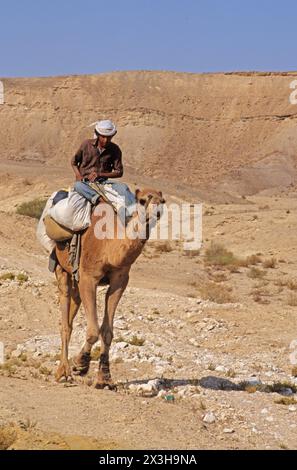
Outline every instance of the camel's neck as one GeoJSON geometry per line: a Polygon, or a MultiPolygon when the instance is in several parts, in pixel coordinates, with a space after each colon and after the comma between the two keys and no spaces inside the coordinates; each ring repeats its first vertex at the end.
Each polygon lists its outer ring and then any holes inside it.
{"type": "Polygon", "coordinates": [[[132,216],[126,227],[125,238],[125,242],[130,246],[135,246],[136,249],[142,249],[149,237],[151,228],[148,222],[145,218],[140,217],[136,211],[132,216]]]}

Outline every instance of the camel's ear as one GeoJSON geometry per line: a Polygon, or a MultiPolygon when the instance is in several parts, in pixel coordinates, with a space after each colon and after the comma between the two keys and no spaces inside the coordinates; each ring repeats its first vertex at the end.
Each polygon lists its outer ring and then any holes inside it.
{"type": "Polygon", "coordinates": [[[162,191],[158,191],[158,193],[162,199],[162,191]]]}
{"type": "Polygon", "coordinates": [[[136,189],[135,192],[136,199],[138,200],[138,194],[140,193],[140,189],[136,189]]]}

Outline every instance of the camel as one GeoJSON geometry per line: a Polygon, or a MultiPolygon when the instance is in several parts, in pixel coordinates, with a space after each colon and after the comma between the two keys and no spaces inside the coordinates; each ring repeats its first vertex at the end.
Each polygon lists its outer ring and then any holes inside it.
{"type": "MultiPolygon", "coordinates": [[[[95,236],[98,217],[93,213],[90,227],[82,234],[79,281],[73,281],[71,274],[71,267],[68,260],[68,248],[63,243],[57,243],[56,254],[58,262],[55,272],[58,285],[62,317],[61,334],[62,345],[60,362],[56,374],[57,382],[63,377],[67,380],[72,378],[72,373],[83,375],[87,373],[89,369],[92,348],[100,337],[101,342],[98,373],[95,383],[95,388],[116,388],[111,377],[109,361],[109,351],[113,337],[113,321],[117,306],[128,284],[130,268],[141,253],[153,227],[162,214],[162,207],[165,202],[161,191],[150,189],[136,190],[135,194],[137,203],[136,208],[127,224],[125,236],[123,238],[99,239],[95,236]],[[73,368],[71,369],[68,357],[68,350],[74,319],[82,302],[87,320],[86,340],[78,356],[73,359],[73,368]],[[109,285],[105,298],[105,308],[102,324],[99,329],[96,307],[96,290],[98,285],[106,280],[109,285]],[[135,230],[135,226],[144,231],[145,236],[141,238],[130,237],[131,231],[135,230]]],[[[119,222],[113,216],[115,226],[119,222]]]]}

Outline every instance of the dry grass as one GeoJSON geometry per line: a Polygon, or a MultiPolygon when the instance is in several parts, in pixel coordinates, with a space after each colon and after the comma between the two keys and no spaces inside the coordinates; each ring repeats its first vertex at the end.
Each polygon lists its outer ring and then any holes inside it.
{"type": "Polygon", "coordinates": [[[289,289],[295,291],[297,290],[297,281],[295,280],[291,280],[293,279],[289,280],[288,280],[286,284],[289,289]]]}
{"type": "Polygon", "coordinates": [[[52,371],[45,366],[41,366],[39,369],[40,374],[44,375],[45,376],[50,376],[52,373],[52,371]]]}
{"type": "Polygon", "coordinates": [[[269,258],[271,259],[267,259],[263,261],[263,267],[266,269],[270,268],[271,269],[275,269],[277,265],[277,262],[275,258],[269,258]]]}
{"type": "Polygon", "coordinates": [[[201,296],[204,300],[209,300],[218,304],[229,303],[234,302],[234,299],[230,292],[232,291],[232,287],[223,286],[211,281],[207,281],[199,286],[199,292],[201,296]]]}
{"type": "Polygon", "coordinates": [[[297,393],[297,386],[289,382],[283,381],[285,382],[276,382],[272,384],[252,384],[246,381],[243,381],[238,384],[239,389],[251,393],[258,391],[266,393],[283,393],[285,389],[290,389],[293,393],[297,393]]]}
{"type": "Polygon", "coordinates": [[[277,398],[274,402],[277,404],[280,404],[288,406],[297,404],[297,401],[292,397],[282,397],[278,399],[277,398]]]}
{"type": "Polygon", "coordinates": [[[28,275],[24,273],[21,273],[15,274],[11,272],[7,272],[0,275],[0,281],[5,281],[7,280],[12,281],[16,280],[18,281],[20,285],[29,280],[28,275]]]}
{"type": "Polygon", "coordinates": [[[197,257],[200,255],[200,250],[183,250],[182,254],[185,256],[192,258],[197,257]]]}
{"type": "Polygon", "coordinates": [[[266,273],[265,272],[265,271],[258,269],[260,268],[252,267],[247,274],[248,277],[252,279],[260,279],[264,277],[266,273]]]}
{"type": "Polygon", "coordinates": [[[262,286],[261,287],[253,288],[253,289],[250,294],[250,295],[259,296],[269,297],[272,296],[272,292],[266,287],[262,286]]]}
{"type": "Polygon", "coordinates": [[[288,303],[289,306],[293,306],[296,307],[297,305],[297,295],[292,293],[290,294],[289,294],[287,303],[288,303]]]}
{"type": "Polygon", "coordinates": [[[16,431],[14,427],[12,426],[1,426],[0,429],[0,450],[6,450],[15,442],[16,438],[16,431]]]}
{"type": "Polygon", "coordinates": [[[20,284],[21,284],[28,281],[28,279],[29,279],[27,274],[23,273],[18,273],[20,274],[17,274],[16,278],[19,283],[20,284]]]}
{"type": "Polygon", "coordinates": [[[237,265],[239,261],[232,252],[228,250],[222,245],[214,243],[212,243],[210,247],[206,250],[205,255],[205,262],[209,265],[220,266],[237,265]]]}
{"type": "Polygon", "coordinates": [[[253,300],[258,303],[264,305],[266,305],[270,303],[270,302],[267,298],[265,299],[262,298],[262,296],[256,293],[256,294],[253,295],[253,300]]]}
{"type": "Polygon", "coordinates": [[[100,346],[95,346],[97,347],[94,347],[91,353],[91,360],[96,361],[98,361],[100,357],[101,350],[100,346]]]}
{"type": "Polygon", "coordinates": [[[235,373],[234,369],[228,369],[227,374],[226,373],[227,377],[234,378],[236,377],[236,371],[235,373]]]}
{"type": "Polygon", "coordinates": [[[163,241],[165,242],[156,243],[154,246],[155,251],[159,253],[168,253],[173,251],[173,248],[169,241],[163,241]]]}
{"type": "Polygon", "coordinates": [[[208,275],[211,280],[218,283],[227,281],[228,279],[227,275],[223,272],[219,273],[214,273],[210,272],[208,275]]]}
{"type": "Polygon", "coordinates": [[[130,345],[139,346],[143,346],[143,345],[145,341],[145,339],[137,337],[135,334],[131,339],[127,341],[130,345]]]}
{"type": "Polygon", "coordinates": [[[42,199],[35,199],[21,204],[17,209],[17,214],[27,216],[33,218],[39,219],[42,213],[46,203],[46,200],[42,199]]]}
{"type": "Polygon", "coordinates": [[[246,259],[247,266],[254,265],[259,264],[257,263],[261,263],[261,257],[257,254],[253,254],[249,256],[246,259]]]}
{"type": "Polygon", "coordinates": [[[11,281],[15,279],[15,274],[11,273],[12,272],[8,272],[6,273],[2,273],[4,274],[0,275],[0,282],[1,280],[4,281],[9,280],[11,281]]]}
{"type": "Polygon", "coordinates": [[[226,249],[223,245],[212,243],[210,247],[206,250],[205,257],[205,265],[212,265],[218,267],[223,267],[227,268],[230,272],[234,273],[238,273],[240,267],[245,268],[250,266],[254,266],[262,262],[261,255],[260,253],[250,255],[245,258],[241,258],[237,257],[230,251],[226,249]]]}

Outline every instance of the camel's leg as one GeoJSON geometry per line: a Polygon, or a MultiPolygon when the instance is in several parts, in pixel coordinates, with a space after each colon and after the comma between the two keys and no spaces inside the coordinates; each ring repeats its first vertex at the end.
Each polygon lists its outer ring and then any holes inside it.
{"type": "Polygon", "coordinates": [[[73,371],[84,376],[88,371],[91,358],[91,350],[93,345],[98,341],[99,335],[99,329],[96,305],[96,291],[98,283],[98,278],[86,277],[81,275],[81,279],[79,285],[80,296],[85,310],[87,322],[87,326],[86,341],[82,349],[78,355],[73,361],[74,365],[73,371]]]}
{"type": "Polygon", "coordinates": [[[64,376],[66,379],[71,376],[71,371],[68,358],[68,350],[72,329],[73,321],[79,309],[81,302],[77,285],[73,285],[69,274],[63,270],[61,266],[58,265],[55,272],[57,278],[60,295],[60,305],[62,313],[61,338],[62,342],[61,359],[56,374],[56,380],[59,381],[64,376]]]}
{"type": "Polygon", "coordinates": [[[105,309],[103,321],[100,329],[101,345],[98,376],[97,377],[96,388],[103,388],[107,386],[110,388],[114,388],[111,378],[109,363],[109,351],[113,336],[113,323],[115,311],[123,293],[125,291],[129,278],[129,271],[125,270],[126,271],[119,271],[113,272],[110,276],[110,285],[106,294],[105,303],[105,309]]]}

